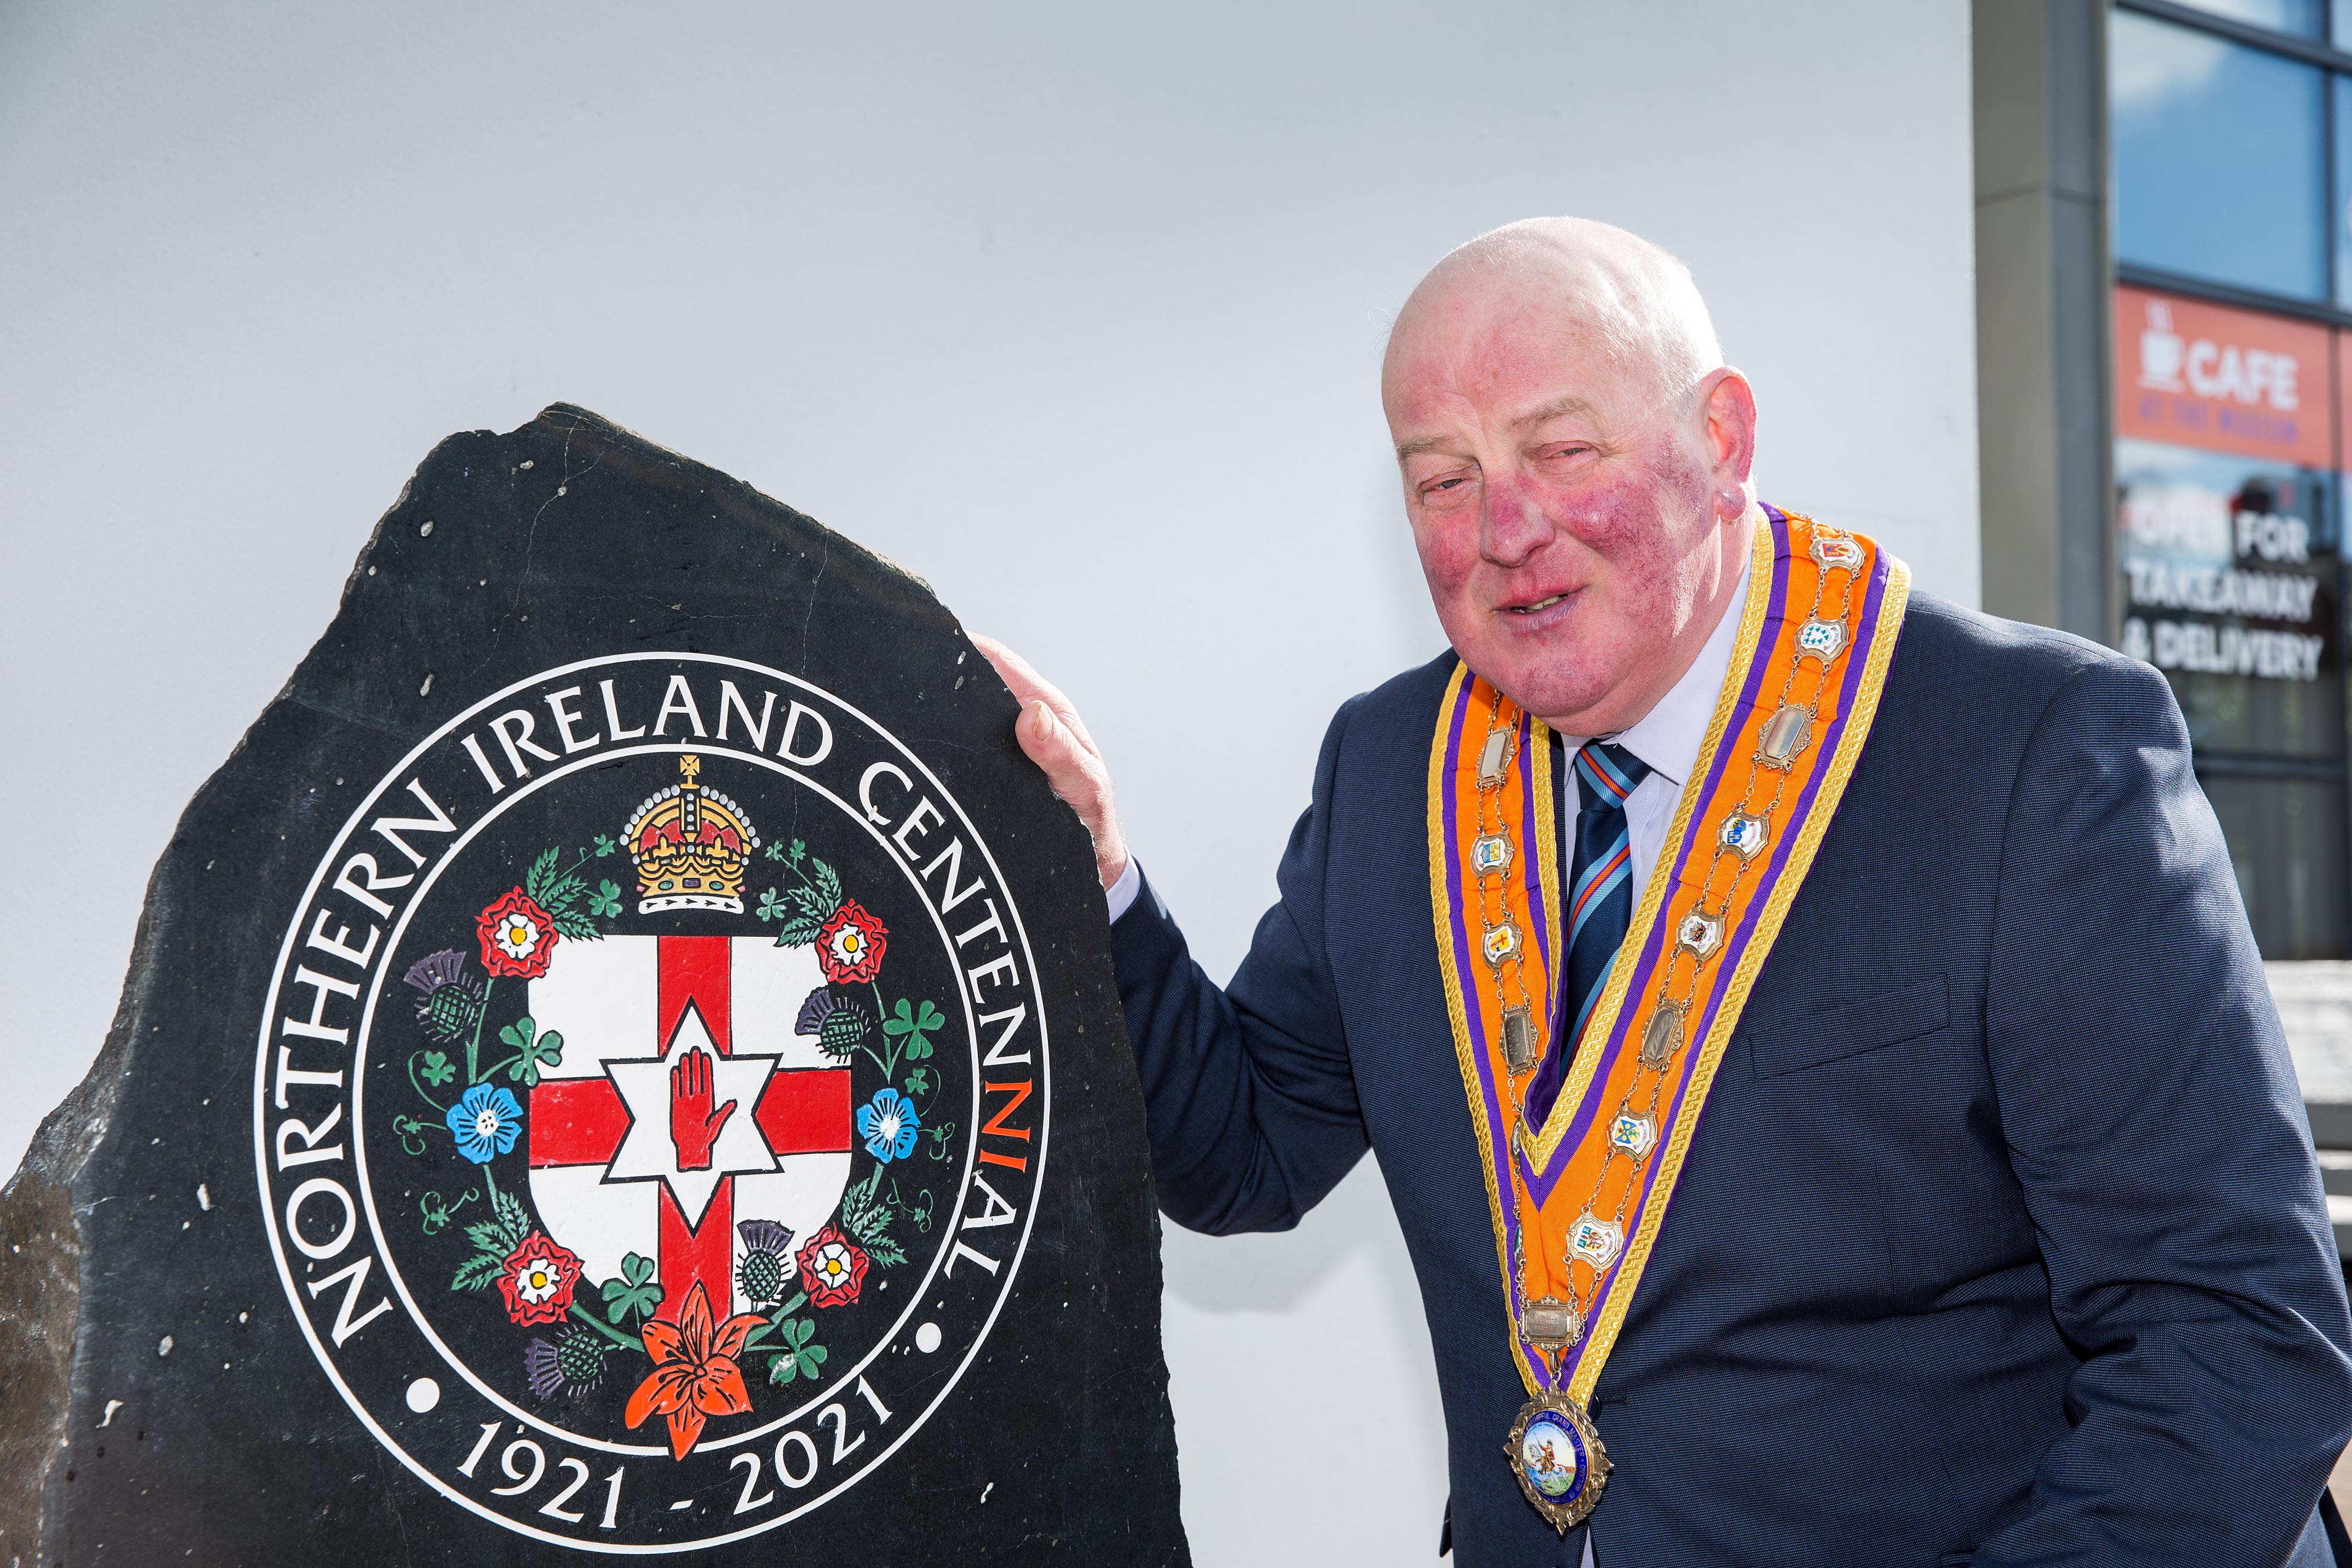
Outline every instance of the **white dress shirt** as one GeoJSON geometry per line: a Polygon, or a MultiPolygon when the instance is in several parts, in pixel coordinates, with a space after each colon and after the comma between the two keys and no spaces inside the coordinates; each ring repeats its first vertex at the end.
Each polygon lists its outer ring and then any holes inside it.
{"type": "MultiPolygon", "coordinates": [[[[1752,552],[1742,550],[1739,582],[1717,627],[1686,672],[1645,716],[1610,739],[1638,757],[1652,770],[1629,796],[1625,806],[1632,852],[1632,904],[1638,910],[1650,876],[1663,848],[1685,783],[1696,765],[1718,699],[1744,612],[1751,574],[1752,552]]],[[[1131,853],[1127,868],[1106,894],[1110,919],[1115,923],[1131,907],[1139,892],[1141,877],[1136,858],[1131,853]]],[[[1573,815],[1579,804],[1572,781],[1566,796],[1570,820],[1559,826],[1562,857],[1573,856],[1573,815]]],[[[1567,758],[1591,737],[1562,737],[1567,758]]]]}
{"type": "MultiPolygon", "coordinates": [[[[1743,551],[1740,580],[1717,627],[1682,677],[1643,718],[1607,739],[1631,752],[1652,769],[1628,797],[1625,805],[1632,854],[1632,908],[1638,911],[1652,873],[1664,848],[1684,786],[1696,766],[1717,706],[1745,609],[1752,554],[1743,551]]],[[[1564,799],[1569,820],[1559,824],[1559,840],[1564,862],[1572,861],[1580,789],[1571,776],[1564,799]]],[[[1591,737],[1562,736],[1564,763],[1591,737]]],[[[1565,862],[1561,873],[1563,889],[1570,878],[1565,862]]]]}

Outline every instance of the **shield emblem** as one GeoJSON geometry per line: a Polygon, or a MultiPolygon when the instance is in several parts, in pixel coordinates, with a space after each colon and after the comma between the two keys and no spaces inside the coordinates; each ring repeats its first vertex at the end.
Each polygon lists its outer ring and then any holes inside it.
{"type": "Polygon", "coordinates": [[[563,1057],[530,1092],[526,1116],[531,1200],[551,1238],[578,1255],[592,1278],[617,1274],[630,1253],[656,1260],[665,1303],[683,1303],[698,1281],[714,1306],[731,1301],[730,1312],[756,1310],[739,1280],[744,1222],[779,1223],[799,1241],[815,1235],[837,1211],[850,1175],[853,1142],[851,1073],[793,1028],[803,999],[825,983],[812,947],[782,948],[761,937],[615,936],[600,942],[563,944],[528,989],[530,1016],[564,1036],[563,1057]]]}

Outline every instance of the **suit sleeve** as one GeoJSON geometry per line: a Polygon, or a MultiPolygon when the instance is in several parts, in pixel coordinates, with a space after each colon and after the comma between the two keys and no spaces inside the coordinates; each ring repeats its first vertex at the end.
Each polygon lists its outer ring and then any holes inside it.
{"type": "Polygon", "coordinates": [[[1187,1228],[1215,1234],[1288,1228],[1345,1176],[1368,1148],[1335,988],[1324,948],[1326,871],[1335,775],[1351,702],[1337,716],[1322,745],[1310,806],[1295,826],[1277,873],[1278,900],[1260,921],[1249,950],[1228,988],[1217,988],[1191,957],[1182,935],[1148,878],[1137,901],[1113,927],[1114,967],[1146,1103],[1154,1178],[1161,1211],[1187,1228]]]}
{"type": "Polygon", "coordinates": [[[2127,1563],[2279,1564],[2297,1542],[2352,1428],[2352,1326],[2295,1078],[2217,821],[2191,771],[2189,737],[2168,686],[2147,665],[2110,660],[2079,670],[2051,700],[2028,747],[2012,795],[1999,877],[1985,1023],[1987,1049],[2005,1136],[2047,1266],[2054,1318],[2079,1361],[2066,1391],[2070,1434],[2045,1454],[2020,1511],[1974,1557],[1976,1565],[2127,1563]]]}

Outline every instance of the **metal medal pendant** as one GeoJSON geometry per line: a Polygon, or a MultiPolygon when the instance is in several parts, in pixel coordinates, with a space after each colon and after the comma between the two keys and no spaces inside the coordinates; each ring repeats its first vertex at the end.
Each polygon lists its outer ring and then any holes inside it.
{"type": "Polygon", "coordinates": [[[1556,1355],[1581,1337],[1583,1326],[1581,1314],[1574,1302],[1548,1295],[1526,1302],[1519,1318],[1519,1336],[1521,1341],[1548,1354],[1556,1355]]]}
{"type": "Polygon", "coordinates": [[[1612,1468],[1597,1430],[1580,1405],[1562,1393],[1546,1388],[1524,1404],[1512,1427],[1505,1449],[1527,1500],[1562,1534],[1589,1517],[1597,1505],[1612,1468]]]}
{"type": "Polygon", "coordinates": [[[1515,1077],[1536,1066],[1538,1055],[1530,1009],[1525,1006],[1514,1005],[1505,1008],[1502,1017],[1501,1039],[1507,1069],[1515,1077]]]}

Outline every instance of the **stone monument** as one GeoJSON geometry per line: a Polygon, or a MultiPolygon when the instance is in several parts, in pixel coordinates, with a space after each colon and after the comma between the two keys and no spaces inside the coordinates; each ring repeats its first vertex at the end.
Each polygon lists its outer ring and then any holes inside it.
{"type": "Polygon", "coordinates": [[[517,432],[456,435],[434,450],[364,549],[330,630],[186,811],[153,874],[119,1014],[90,1076],[44,1124],[0,1212],[0,1558],[24,1563],[523,1563],[667,1552],[693,1562],[1183,1563],[1160,1324],[1160,1268],[1142,1121],[1087,835],[1013,743],[1013,700],[924,583],[803,516],[578,409],[558,404],[517,432]]]}

